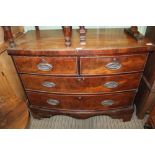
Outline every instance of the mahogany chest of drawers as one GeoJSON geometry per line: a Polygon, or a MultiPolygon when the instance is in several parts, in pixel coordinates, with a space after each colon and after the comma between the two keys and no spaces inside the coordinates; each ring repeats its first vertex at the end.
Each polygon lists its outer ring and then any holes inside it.
{"type": "Polygon", "coordinates": [[[35,118],[49,117],[55,115],[66,115],[78,118],[86,118],[97,115],[107,115],[113,118],[121,118],[125,121],[129,121],[131,119],[134,108],[134,99],[138,89],[146,62],[147,61],[148,53],[147,40],[143,39],[140,41],[136,41],[125,33],[123,29],[88,29],[86,37],[86,45],[80,45],[78,30],[72,30],[72,43],[71,47],[65,47],[62,30],[43,30],[38,32],[30,31],[19,38],[16,42],[16,47],[10,48],[8,50],[9,55],[11,55],[24,88],[29,102],[28,105],[30,111],[35,118]]]}

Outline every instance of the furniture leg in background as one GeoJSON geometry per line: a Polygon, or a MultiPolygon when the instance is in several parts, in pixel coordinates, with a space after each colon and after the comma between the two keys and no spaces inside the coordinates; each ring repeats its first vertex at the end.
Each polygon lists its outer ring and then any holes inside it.
{"type": "Polygon", "coordinates": [[[65,40],[65,43],[66,47],[70,47],[71,46],[71,42],[72,30],[72,26],[62,26],[65,40]]]}

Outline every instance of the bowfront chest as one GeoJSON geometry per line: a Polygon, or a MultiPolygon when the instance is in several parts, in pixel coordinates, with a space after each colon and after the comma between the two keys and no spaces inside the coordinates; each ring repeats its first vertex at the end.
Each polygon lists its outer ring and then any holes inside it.
{"type": "Polygon", "coordinates": [[[107,115],[113,118],[121,118],[125,121],[129,121],[131,119],[134,109],[134,99],[138,90],[148,56],[147,38],[137,41],[125,33],[123,29],[88,29],[86,33],[86,44],[80,45],[80,39],[78,30],[72,30],[72,39],[70,47],[66,47],[64,43],[64,38],[62,30],[54,30],[30,31],[25,34],[16,40],[16,46],[8,49],[9,56],[11,55],[24,88],[29,102],[28,104],[30,111],[35,118],[49,117],[55,115],[66,115],[78,118],[88,118],[97,115],[107,115]]]}

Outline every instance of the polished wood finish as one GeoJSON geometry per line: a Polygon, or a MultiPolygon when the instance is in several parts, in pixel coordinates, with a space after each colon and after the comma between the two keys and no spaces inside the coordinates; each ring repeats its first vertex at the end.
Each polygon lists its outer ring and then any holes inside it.
{"type": "Polygon", "coordinates": [[[18,76],[12,60],[10,56],[7,54],[6,47],[7,49],[6,45],[2,52],[0,52],[0,96],[5,96],[7,95],[11,97],[12,96],[14,97],[15,96],[19,98],[21,100],[26,100],[25,94],[22,86],[18,76]]]}
{"type": "Polygon", "coordinates": [[[44,30],[38,32],[32,31],[25,33],[20,39],[16,41],[17,46],[14,48],[9,48],[8,52],[13,58],[18,72],[26,91],[29,101],[29,106],[31,113],[35,118],[48,117],[55,115],[66,115],[78,118],[86,118],[98,115],[108,115],[114,118],[121,118],[125,121],[129,121],[131,119],[134,109],[133,103],[143,72],[150,48],[146,45],[149,41],[146,37],[139,42],[138,42],[130,36],[124,32],[124,29],[88,29],[86,35],[86,45],[80,45],[79,30],[72,30],[72,32],[66,35],[72,36],[72,43],[70,47],[66,47],[64,43],[64,34],[62,30],[44,30]],[[50,71],[42,71],[38,70],[38,64],[40,69],[40,63],[48,64],[48,66],[42,66],[43,70],[52,65],[50,71]],[[109,66],[115,67],[111,70],[109,66]]]}
{"type": "Polygon", "coordinates": [[[28,109],[26,103],[23,101],[26,101],[26,99],[24,91],[21,85],[21,83],[15,69],[13,62],[11,58],[7,53],[6,49],[7,49],[6,43],[2,45],[0,45],[0,128],[4,129],[21,128],[25,128],[28,122],[29,116],[28,109]]]}
{"type": "Polygon", "coordinates": [[[111,76],[89,77],[60,77],[42,76],[30,75],[24,74],[20,75],[23,82],[24,86],[26,90],[38,91],[52,93],[60,93],[64,94],[67,93],[74,94],[78,93],[79,94],[98,93],[104,93],[122,91],[138,89],[139,83],[141,79],[141,74],[139,73],[135,73],[137,74],[128,74],[111,76]],[[105,84],[109,82],[115,82],[119,85],[117,87],[111,88],[106,87],[105,84]],[[45,82],[50,82],[54,83],[54,86],[52,87],[47,87],[42,84],[45,82]]]}
{"type": "Polygon", "coordinates": [[[106,110],[124,107],[131,106],[133,101],[133,97],[135,96],[135,92],[131,91],[133,92],[119,93],[112,94],[98,95],[61,95],[47,94],[31,92],[27,92],[28,96],[29,99],[33,106],[36,106],[44,108],[52,109],[69,110],[73,110],[77,111],[79,110],[84,112],[84,110],[88,111],[93,110],[91,111],[102,110],[106,110]],[[114,104],[109,106],[105,106],[100,103],[105,100],[113,100],[114,102],[114,104]],[[51,105],[47,103],[48,98],[49,99],[59,100],[57,101],[61,102],[57,105],[51,105]]]}
{"type": "MultiPolygon", "coordinates": [[[[146,113],[150,113],[155,101],[155,49],[154,51],[152,47],[152,51],[149,54],[149,55],[144,72],[143,79],[141,82],[140,86],[140,90],[137,95],[136,98],[136,103],[135,101],[137,108],[137,114],[138,118],[144,118],[144,117],[146,113]]],[[[146,37],[150,39],[149,44],[153,46],[155,45],[155,27],[153,26],[148,26],[146,32],[146,37]]]]}
{"type": "Polygon", "coordinates": [[[113,118],[114,119],[123,119],[124,122],[129,121],[130,121],[134,110],[133,106],[127,107],[128,108],[123,108],[111,110],[105,111],[107,110],[99,111],[83,111],[85,112],[81,111],[64,110],[55,110],[49,109],[51,110],[35,107],[36,106],[31,106],[31,113],[35,119],[36,118],[39,119],[44,118],[48,118],[55,115],[65,115],[73,117],[79,119],[87,119],[87,118],[99,115],[107,115],[113,118]]]}
{"type": "Polygon", "coordinates": [[[10,35],[12,36],[10,37],[13,37],[15,43],[15,39],[21,36],[24,32],[24,27],[22,26],[11,26],[7,27],[11,30],[9,30],[10,32],[9,31],[10,34],[8,35],[8,30],[7,32],[3,26],[4,32],[4,38],[6,44],[9,40],[10,35]]]}
{"type": "Polygon", "coordinates": [[[22,26],[11,26],[11,30],[14,40],[22,35],[23,35],[24,31],[24,27],[22,26]]]}
{"type": "Polygon", "coordinates": [[[147,55],[146,54],[144,55],[136,55],[128,56],[124,55],[123,56],[105,57],[81,57],[81,74],[84,75],[101,75],[112,74],[125,73],[137,71],[143,71],[144,69],[145,64],[147,59],[147,55]],[[120,69],[111,70],[111,69],[106,68],[106,65],[111,62],[117,62],[121,65],[120,69]]]}
{"type": "Polygon", "coordinates": [[[22,129],[27,128],[27,126],[29,122],[29,114],[27,106],[25,102],[20,100],[17,97],[13,96],[1,96],[0,99],[0,129],[22,129]]]}
{"type": "Polygon", "coordinates": [[[9,26],[3,26],[3,28],[5,32],[7,38],[9,42],[9,46],[12,48],[16,46],[13,36],[11,31],[11,27],[9,26]]]}
{"type": "Polygon", "coordinates": [[[72,30],[72,26],[63,26],[63,30],[65,41],[65,43],[66,47],[70,47],[71,46],[71,42],[72,30]]]}
{"type": "Polygon", "coordinates": [[[72,32],[72,46],[68,48],[64,45],[64,38],[62,30],[43,30],[38,32],[34,31],[30,31],[26,33],[19,39],[15,40],[17,45],[15,48],[8,49],[8,53],[10,54],[17,55],[36,55],[34,56],[45,55],[51,56],[58,55],[110,55],[117,54],[115,55],[124,54],[135,54],[148,53],[148,46],[145,44],[149,42],[150,41],[146,38],[144,39],[139,42],[138,42],[131,37],[125,33],[123,29],[87,29],[87,34],[86,45],[82,46],[78,43],[80,42],[79,37],[79,31],[73,29],[72,32]],[[41,35],[36,35],[39,33],[41,35]]]}
{"type": "Polygon", "coordinates": [[[75,57],[28,57],[24,56],[26,57],[13,57],[14,60],[17,67],[18,72],[21,73],[27,73],[40,74],[53,75],[57,74],[58,75],[76,75],[77,73],[77,58],[75,57]],[[38,69],[37,65],[41,63],[47,63],[51,65],[52,65],[53,68],[51,70],[47,71],[43,71],[38,69]]]}

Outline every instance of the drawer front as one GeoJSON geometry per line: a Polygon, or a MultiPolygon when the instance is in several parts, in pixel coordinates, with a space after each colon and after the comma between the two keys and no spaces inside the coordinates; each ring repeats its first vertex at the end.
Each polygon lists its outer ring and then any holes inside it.
{"type": "Polygon", "coordinates": [[[81,57],[80,61],[81,65],[81,74],[84,75],[98,75],[113,74],[129,72],[138,71],[143,71],[146,62],[147,56],[147,54],[142,54],[144,55],[140,55],[124,56],[106,57],[81,57]]]}
{"type": "Polygon", "coordinates": [[[44,108],[53,109],[57,109],[57,110],[61,109],[65,110],[106,110],[113,109],[121,107],[125,107],[131,105],[132,105],[133,100],[135,95],[135,92],[130,92],[120,93],[101,95],[81,95],[83,96],[75,95],[57,95],[32,92],[27,92],[27,94],[31,104],[32,105],[44,108]]]}
{"type": "Polygon", "coordinates": [[[79,78],[73,77],[58,77],[48,76],[28,75],[24,74],[20,75],[24,85],[27,90],[46,91],[44,92],[55,93],[96,93],[122,91],[124,90],[137,89],[138,86],[141,78],[141,74],[139,73],[135,73],[137,74],[132,74],[118,75],[112,76],[92,77],[83,77],[79,78]]]}
{"type": "Polygon", "coordinates": [[[40,74],[59,75],[65,75],[65,74],[69,75],[73,75],[77,74],[77,61],[76,57],[28,57],[24,56],[22,57],[18,56],[13,58],[17,67],[18,72],[21,73],[29,73],[40,74]]]}

